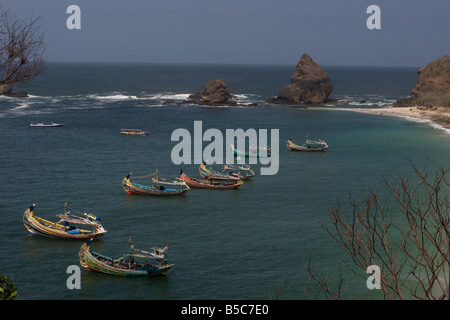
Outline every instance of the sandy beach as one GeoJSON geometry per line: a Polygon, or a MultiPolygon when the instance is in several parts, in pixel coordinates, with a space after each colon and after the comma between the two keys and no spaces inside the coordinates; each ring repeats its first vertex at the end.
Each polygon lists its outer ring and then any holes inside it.
{"type": "Polygon", "coordinates": [[[424,109],[417,107],[383,107],[381,108],[362,108],[346,109],[359,112],[385,116],[395,116],[404,118],[408,119],[412,121],[425,122],[430,122],[430,124],[445,131],[450,134],[450,108],[424,109]]]}

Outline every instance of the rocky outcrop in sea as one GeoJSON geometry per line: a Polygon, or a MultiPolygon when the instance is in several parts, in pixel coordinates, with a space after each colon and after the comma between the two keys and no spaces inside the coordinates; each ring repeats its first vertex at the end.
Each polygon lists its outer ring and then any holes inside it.
{"type": "Polygon", "coordinates": [[[295,104],[299,105],[304,104],[320,104],[325,102],[333,90],[331,80],[323,68],[318,64],[307,54],[303,54],[296,67],[293,75],[291,76],[289,85],[281,89],[277,97],[268,100],[269,103],[286,104],[295,104]]]}
{"type": "Polygon", "coordinates": [[[28,93],[27,92],[15,91],[12,90],[12,86],[9,84],[1,84],[0,87],[0,95],[4,95],[10,97],[22,98],[23,97],[28,97],[28,93]]]}
{"type": "Polygon", "coordinates": [[[227,85],[223,79],[216,79],[214,80],[209,80],[204,86],[201,92],[195,93],[190,95],[188,103],[201,105],[220,106],[256,106],[256,104],[248,105],[250,104],[240,104],[232,99],[233,97],[229,90],[227,85]]]}
{"type": "Polygon", "coordinates": [[[210,80],[206,83],[201,91],[190,95],[189,97],[190,103],[202,105],[234,105],[237,103],[231,99],[232,97],[229,91],[227,84],[221,79],[216,79],[214,80],[210,80]]]}

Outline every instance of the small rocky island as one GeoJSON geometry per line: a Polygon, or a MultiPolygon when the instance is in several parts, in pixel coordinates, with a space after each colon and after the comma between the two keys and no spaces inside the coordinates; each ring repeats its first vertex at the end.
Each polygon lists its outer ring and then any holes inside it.
{"type": "Polygon", "coordinates": [[[320,104],[326,102],[333,89],[331,80],[323,68],[318,64],[307,54],[303,54],[296,66],[294,73],[290,79],[290,84],[280,90],[278,96],[267,101],[268,103],[297,105],[314,104],[320,104]]]}
{"type": "Polygon", "coordinates": [[[28,93],[27,92],[15,91],[12,90],[12,86],[9,84],[0,84],[0,95],[4,95],[4,96],[20,98],[24,97],[28,97],[28,93]]]}
{"type": "Polygon", "coordinates": [[[206,83],[200,92],[189,95],[190,103],[202,105],[236,105],[237,103],[231,99],[232,97],[230,93],[227,85],[223,79],[214,79],[216,80],[211,80],[206,83]]]}
{"type": "Polygon", "coordinates": [[[257,104],[241,104],[232,99],[233,97],[229,90],[227,85],[223,79],[216,79],[212,80],[209,80],[204,86],[201,92],[194,93],[189,96],[189,100],[187,103],[200,105],[219,106],[257,106],[257,104]]]}

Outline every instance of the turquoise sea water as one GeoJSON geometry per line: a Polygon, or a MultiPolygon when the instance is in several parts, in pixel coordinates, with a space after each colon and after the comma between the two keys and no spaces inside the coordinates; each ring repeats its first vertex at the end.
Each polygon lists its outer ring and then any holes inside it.
{"type": "MultiPolygon", "coordinates": [[[[172,300],[195,299],[277,299],[294,300],[315,297],[316,289],[305,269],[309,257],[317,270],[334,275],[342,267],[343,253],[321,227],[321,221],[329,221],[329,208],[347,202],[350,193],[359,196],[370,188],[381,189],[383,176],[411,171],[409,160],[430,166],[448,164],[450,157],[450,134],[424,123],[342,110],[334,107],[300,109],[286,106],[246,107],[210,107],[184,104],[189,93],[198,92],[209,79],[223,78],[240,103],[261,103],[277,94],[279,89],[288,83],[293,66],[141,65],[101,64],[55,64],[44,74],[31,83],[15,89],[28,91],[31,97],[20,99],[0,97],[0,171],[1,257],[0,274],[12,277],[19,290],[19,299],[29,300],[40,299],[163,299],[172,300]],[[171,141],[172,132],[181,127],[193,132],[194,121],[202,121],[203,129],[280,129],[280,170],[273,176],[257,176],[237,190],[222,191],[193,189],[184,197],[162,198],[126,194],[120,185],[123,177],[130,172],[138,177],[158,170],[163,177],[173,178],[183,171],[198,178],[198,164],[174,165],[171,159],[171,151],[176,143],[171,141]],[[78,251],[82,243],[45,238],[27,233],[22,222],[23,211],[35,201],[37,214],[51,208],[62,207],[66,199],[73,208],[99,215],[109,233],[92,244],[94,250],[116,257],[126,252],[130,235],[139,248],[169,245],[168,258],[175,266],[166,277],[131,279],[81,271],[81,289],[69,290],[66,285],[68,265],[78,265],[78,251]],[[289,136],[300,142],[307,136],[326,140],[330,149],[324,153],[293,153],[285,149],[285,141],[289,136]],[[42,129],[28,128],[28,121],[50,120],[65,124],[60,128],[42,129]],[[151,131],[148,136],[121,136],[120,128],[138,128],[151,131]],[[178,104],[163,104],[174,99],[178,104]]],[[[349,108],[388,104],[408,95],[416,80],[416,68],[361,68],[327,67],[335,89],[330,97],[350,101],[349,108]]],[[[346,273],[352,281],[345,296],[355,299],[378,296],[367,289],[365,280],[346,273]]],[[[45,215],[51,221],[55,215],[45,215]]]]}

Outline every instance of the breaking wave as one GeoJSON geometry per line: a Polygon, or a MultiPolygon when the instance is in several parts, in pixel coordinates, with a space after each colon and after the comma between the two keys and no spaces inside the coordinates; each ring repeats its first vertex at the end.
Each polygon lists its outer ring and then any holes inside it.
{"type": "MultiPolygon", "coordinates": [[[[189,97],[192,93],[164,92],[150,93],[144,92],[137,94],[135,93],[131,94],[124,92],[112,92],[108,93],[93,93],[72,95],[50,96],[29,95],[27,98],[15,98],[4,96],[0,96],[0,118],[40,114],[47,114],[67,110],[96,109],[114,107],[118,106],[123,107],[129,106],[134,107],[163,107],[173,104],[184,106],[191,106],[189,97]]],[[[262,97],[254,94],[235,94],[232,99],[236,101],[241,107],[247,105],[264,101],[262,97]]]]}
{"type": "Polygon", "coordinates": [[[345,95],[333,97],[339,101],[343,104],[352,107],[359,107],[357,108],[366,107],[371,107],[369,108],[378,107],[383,107],[392,106],[398,99],[381,95],[377,95],[367,95],[361,96],[355,95],[353,96],[349,95],[345,95]]]}

